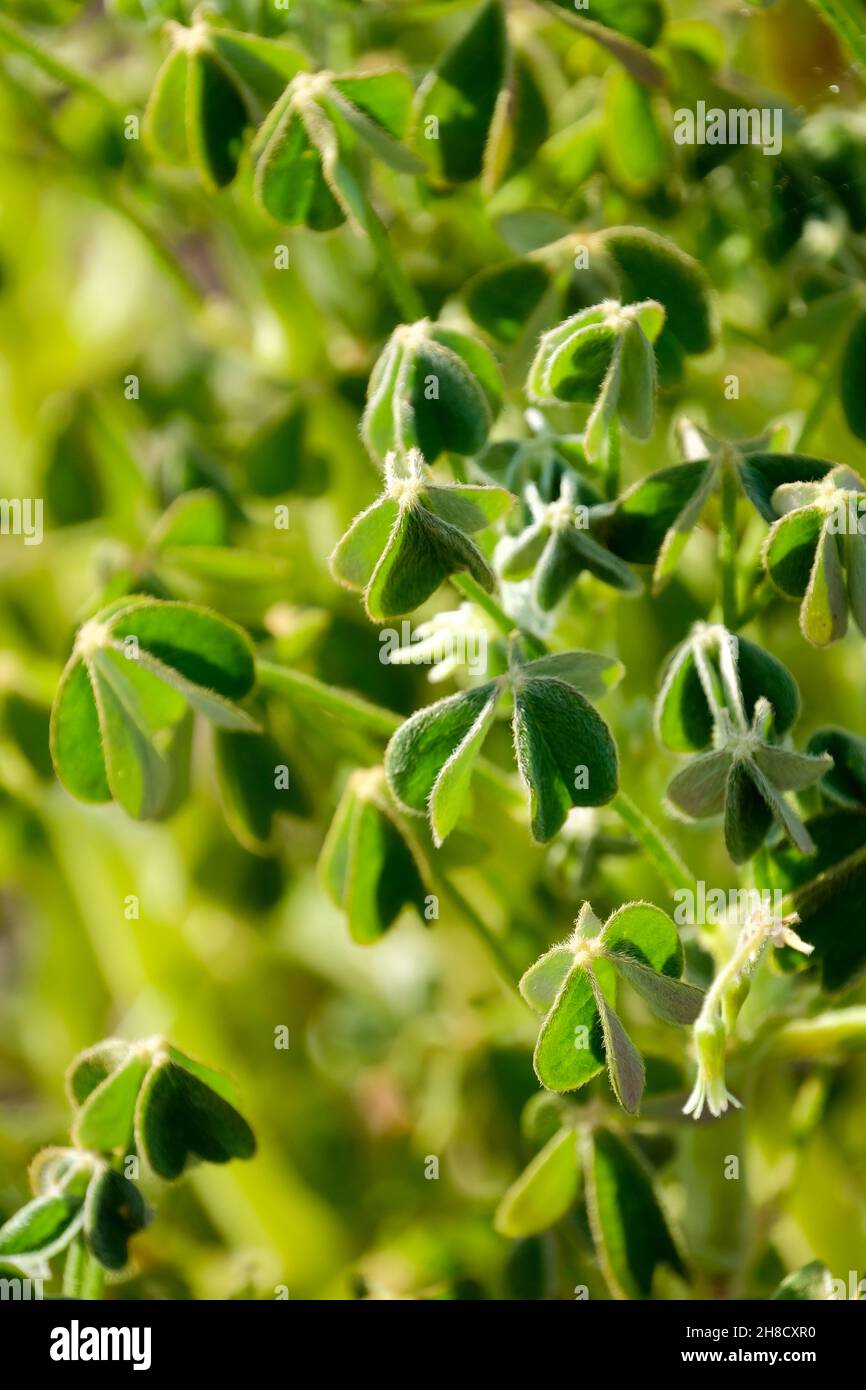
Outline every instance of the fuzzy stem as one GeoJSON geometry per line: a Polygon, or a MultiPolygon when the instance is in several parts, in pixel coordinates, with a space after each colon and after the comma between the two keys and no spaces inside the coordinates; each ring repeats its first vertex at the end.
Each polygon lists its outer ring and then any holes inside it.
{"type": "Polygon", "coordinates": [[[516,988],[515,977],[516,971],[501,942],[487,927],[483,920],[462,892],[446,877],[440,874],[437,878],[445,896],[449,897],[464,919],[466,923],[482,943],[495,962],[498,972],[512,990],[516,988]]]}
{"type": "Polygon", "coordinates": [[[69,1245],[65,1261],[62,1288],[64,1296],[70,1298],[97,1301],[102,1298],[104,1287],[104,1269],[85,1246],[83,1238],[79,1235],[69,1245]]]}
{"type": "Polygon", "coordinates": [[[693,887],[695,880],[694,875],[677,852],[625,792],[620,789],[610,804],[644,850],[664,882],[673,890],[693,887]]]}
{"type": "Polygon", "coordinates": [[[515,633],[516,624],[504,611],[495,599],[483,589],[479,583],[468,573],[459,573],[451,576],[451,582],[467,599],[481,609],[492,619],[504,636],[510,637],[515,633]]]}
{"type": "Polygon", "coordinates": [[[721,572],[721,595],[723,624],[732,632],[736,632],[738,627],[737,582],[737,534],[736,519],[737,483],[732,464],[725,460],[721,469],[721,528],[719,536],[719,557],[721,572]]]}

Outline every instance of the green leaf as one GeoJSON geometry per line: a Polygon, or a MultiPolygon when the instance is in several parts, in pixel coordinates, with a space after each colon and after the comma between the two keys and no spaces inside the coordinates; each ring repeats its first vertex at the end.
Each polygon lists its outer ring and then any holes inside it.
{"type": "MultiPolygon", "coordinates": [[[[642,45],[650,47],[657,41],[664,24],[664,10],[661,0],[593,0],[588,11],[595,23],[620,33],[642,45]]],[[[574,0],[552,0],[553,4],[560,8],[575,13],[574,0]]]]}
{"type": "Polygon", "coordinates": [[[498,688],[494,686],[487,704],[482,709],[472,727],[444,764],[435,781],[429,800],[429,813],[434,842],[439,848],[459,821],[465,803],[475,762],[494,718],[499,694],[498,688]]]}
{"type": "Polygon", "coordinates": [[[562,1092],[578,1089],[604,1070],[606,1063],[603,1029],[590,974],[584,967],[573,964],[540,1028],[533,1057],[535,1071],[542,1085],[553,1091],[562,1092]]]}
{"type": "Polygon", "coordinates": [[[275,220],[286,225],[306,224],[311,230],[324,232],[341,225],[346,219],[345,210],[334,194],[325,173],[321,154],[308,125],[310,117],[296,107],[291,86],[272,110],[258,132],[251,151],[254,167],[254,194],[260,207],[275,220]]]}
{"type": "Polygon", "coordinates": [[[839,388],[841,401],[847,424],[852,433],[860,439],[866,440],[866,396],[864,376],[864,362],[866,358],[866,314],[861,314],[856,320],[848,338],[842,359],[839,388]]]}
{"type": "Polygon", "coordinates": [[[136,1185],[106,1165],[95,1173],[89,1185],[85,1202],[84,1221],[85,1241],[90,1252],[102,1265],[111,1270],[122,1270],[128,1261],[127,1244],[129,1237],[144,1228],[150,1219],[150,1212],[136,1185]]]}
{"type": "Polygon", "coordinates": [[[550,676],[566,683],[588,698],[597,699],[620,682],[624,673],[624,668],[618,660],[591,651],[576,650],[546,655],[526,663],[521,670],[529,678],[550,676]]]}
{"type": "Polygon", "coordinates": [[[699,819],[720,815],[725,808],[728,791],[729,775],[732,768],[732,755],[726,747],[697,756],[675,776],[668,785],[666,796],[672,805],[688,817],[699,819]]]}
{"type": "Polygon", "coordinates": [[[401,143],[407,128],[413,95],[413,90],[408,78],[400,72],[390,71],[367,76],[334,78],[329,85],[329,98],[337,101],[339,112],[375,156],[402,173],[423,173],[426,165],[401,143]]]}
{"type": "Polygon", "coordinates": [[[819,482],[831,471],[832,465],[825,460],[798,454],[787,454],[749,450],[737,462],[738,477],[744,492],[764,520],[772,524],[776,521],[778,514],[773,505],[773,496],[777,488],[795,483],[819,482]]]}
{"type": "Polygon", "coordinates": [[[687,353],[696,354],[708,351],[717,339],[717,328],[709,282],[700,264],[667,238],[642,227],[614,227],[603,232],[600,239],[605,252],[611,257],[623,278],[621,298],[625,301],[653,298],[663,304],[666,314],[666,332],[670,332],[687,353]]]}
{"type": "Polygon", "coordinates": [[[399,516],[399,504],[389,496],[379,499],[357,516],[332,553],[329,563],[334,578],[347,587],[362,591],[366,588],[396,528],[399,516]]]}
{"type": "Polygon", "coordinates": [[[524,259],[519,259],[481,271],[469,282],[464,293],[467,310],[475,323],[503,344],[512,345],[518,341],[527,323],[543,300],[551,282],[549,273],[543,266],[524,259]]]}
{"type": "Polygon", "coordinates": [[[66,1089],[70,1102],[75,1106],[81,1106],[95,1089],[128,1060],[133,1049],[131,1043],[116,1039],[108,1039],[82,1051],[73,1061],[66,1074],[66,1089]]]}
{"type": "Polygon", "coordinates": [[[216,492],[203,488],[181,494],[166,510],[150,536],[150,545],[158,551],[179,547],[193,546],[220,547],[228,542],[228,528],[224,503],[216,492]]]}
{"type": "Polygon", "coordinates": [[[249,118],[241,95],[220,66],[205,48],[191,52],[189,60],[186,98],[187,136],[191,161],[207,188],[218,189],[230,184],[237,171],[242,135],[249,118]]]}
{"type": "Polygon", "coordinates": [[[189,1160],[195,1158],[214,1163],[225,1163],[234,1158],[251,1158],[255,1151],[255,1140],[249,1125],[231,1105],[209,1087],[174,1062],[157,1055],[138,1096],[135,1118],[136,1147],[155,1174],[167,1180],[173,1180],[180,1175],[189,1160]]]}
{"type": "Polygon", "coordinates": [[[799,791],[817,783],[832,766],[832,760],[826,754],[812,756],[766,744],[759,744],[753,752],[752,759],[777,791],[799,791]]]}
{"type": "Polygon", "coordinates": [[[866,637],[866,537],[859,534],[848,534],[845,540],[845,563],[847,570],[848,598],[852,615],[862,634],[866,637]]]}
{"type": "Polygon", "coordinates": [[[150,1065],[150,1056],[146,1052],[133,1050],[128,1058],[106,1076],[89,1094],[76,1114],[72,1129],[72,1139],[78,1146],[104,1153],[126,1152],[133,1134],[136,1099],[150,1065]]]}
{"type": "Polygon", "coordinates": [[[390,788],[398,803],[407,810],[418,813],[425,811],[440,773],[448,761],[469,736],[489,706],[495,702],[500,689],[494,681],[446,698],[418,711],[402,724],[389,742],[385,756],[385,769],[390,788]]]}
{"type": "Polygon", "coordinates": [[[278,744],[269,735],[241,733],[217,728],[214,732],[214,753],[217,778],[223,810],[232,833],[246,849],[255,854],[269,854],[275,842],[275,817],[279,815],[304,815],[309,813],[309,801],[278,744]]]}
{"type": "Polygon", "coordinates": [[[841,806],[866,807],[866,740],[844,730],[830,728],[816,731],[809,739],[806,751],[811,755],[829,754],[833,760],[833,765],[827,769],[821,780],[820,787],[822,794],[829,800],[841,806]]]}
{"type": "Polygon", "coordinates": [[[525,1237],[546,1230],[562,1218],[575,1202],[581,1182],[575,1131],[565,1127],[553,1136],[504,1195],[497,1209],[494,1221],[495,1229],[502,1235],[513,1238],[525,1237]]]}
{"type": "Polygon", "coordinates": [[[208,31],[208,46],[223,71],[239,90],[252,122],[259,124],[282,94],[286,85],[299,73],[310,66],[305,55],[285,42],[214,26],[208,31]]]}
{"type": "Polygon", "coordinates": [[[359,772],[350,777],[322,849],[319,864],[320,876],[334,902],[346,912],[351,936],[360,944],[374,943],[383,936],[406,905],[412,905],[423,919],[426,893],[420,862],[386,803],[377,773],[359,772]]]}
{"type": "Polygon", "coordinates": [[[614,1296],[621,1299],[651,1298],[656,1270],[663,1265],[684,1276],[686,1271],[658,1198],[649,1172],[629,1143],[605,1129],[597,1129],[586,1139],[586,1176],[587,1204],[593,1238],[605,1278],[614,1296]]]}
{"type": "Polygon", "coordinates": [[[808,507],[789,513],[774,524],[767,536],[763,550],[764,565],[774,585],[787,596],[801,598],[806,593],[815,561],[817,546],[823,523],[822,512],[816,507],[808,507]]]}
{"type": "Polygon", "coordinates": [[[489,0],[419,88],[416,112],[416,149],[431,165],[439,181],[446,183],[458,183],[472,180],[481,174],[499,93],[505,81],[508,58],[508,42],[502,0],[489,0]]]}
{"type": "Polygon", "coordinates": [[[636,438],[644,440],[650,437],[654,425],[657,382],[655,358],[652,347],[639,324],[634,322],[627,328],[622,341],[621,380],[617,409],[624,428],[636,438]]]}
{"type": "Polygon", "coordinates": [[[847,629],[847,597],[837,538],[826,523],[821,528],[815,553],[813,566],[800,612],[800,625],[804,636],[815,646],[826,646],[844,636],[847,629]]]}
{"type": "Polygon", "coordinates": [[[775,1301],[835,1301],[836,1295],[833,1278],[828,1268],[820,1261],[816,1260],[791,1273],[784,1278],[770,1298],[775,1301]]]}
{"type": "Polygon", "coordinates": [[[406,505],[402,510],[365,592],[366,612],[373,622],[383,622],[411,613],[431,596],[446,578],[466,570],[483,588],[490,590],[495,582],[493,574],[474,542],[458,529],[442,521],[431,511],[420,505],[406,505]]]}
{"type": "Polygon", "coordinates": [[[677,979],[682,973],[684,960],[682,947],[676,925],[665,912],[647,902],[633,902],[619,909],[606,922],[601,938],[605,951],[627,956],[652,970],[677,979]]]}
{"type": "Polygon", "coordinates": [[[534,365],[531,370],[530,381],[542,380],[541,391],[531,387],[532,397],[542,404],[557,401],[595,403],[606,382],[620,342],[620,335],[608,322],[588,320],[583,312],[542,336],[534,365]]]}
{"type": "Polygon", "coordinates": [[[158,159],[173,165],[186,166],[190,163],[190,152],[186,118],[187,94],[190,60],[188,53],[183,49],[172,49],[158,72],[143,118],[142,134],[146,144],[158,159]]]}
{"type": "Polygon", "coordinates": [[[615,504],[605,525],[605,539],[612,550],[624,559],[638,564],[653,564],[666,537],[671,530],[686,536],[694,523],[715,481],[715,469],[707,459],[672,466],[651,474],[627,489],[615,504]]]}
{"type": "Polygon", "coordinates": [[[693,642],[691,638],[674,651],[665,672],[655,707],[655,725],[658,738],[668,749],[677,752],[700,751],[709,747],[712,741],[714,725],[713,715],[698,672],[693,642]]]}
{"type": "Polygon", "coordinates": [[[19,1210],[0,1229],[0,1257],[38,1257],[44,1261],[60,1250],[73,1238],[83,1219],[82,1197],[63,1193],[37,1197],[19,1210]]]}
{"type": "Polygon", "coordinates": [[[110,800],[112,795],[101,746],[100,720],[92,680],[84,663],[74,654],[63,672],[52,708],[50,726],[50,744],[53,763],[63,784],[72,795],[83,801],[102,803],[110,800]]]}
{"type": "Polygon", "coordinates": [[[655,1014],[668,1023],[686,1025],[694,1023],[700,1013],[705,997],[703,991],[677,978],[673,978],[648,967],[630,955],[608,950],[606,957],[619,973],[642,997],[655,1014]]]}
{"type": "Polygon", "coordinates": [[[514,691],[514,747],[521,776],[529,793],[532,834],[541,843],[549,841],[561,828],[571,806],[600,806],[611,800],[618,787],[618,763],[616,745],[604,720],[581,694],[561,680],[550,677],[520,679],[514,691]]]}
{"type": "Polygon", "coordinates": [[[645,1074],[643,1061],[638,1051],[615,1012],[607,1003],[599,987],[591,975],[598,1010],[602,1026],[606,1063],[612,1089],[618,1102],[629,1114],[636,1115],[639,1111],[645,1084],[645,1074]]]}
{"type": "Polygon", "coordinates": [[[531,1007],[542,1013],[546,1013],[550,1010],[561,987],[574,962],[574,952],[569,945],[557,945],[552,947],[537,960],[524,974],[519,983],[520,993],[531,1007]]]}
{"type": "Polygon", "coordinates": [[[866,934],[861,926],[866,916],[866,816],[847,808],[814,817],[807,822],[807,830],[816,847],[814,858],[805,859],[789,846],[781,845],[769,852],[773,874],[772,885],[790,893],[790,908],[800,916],[796,932],[816,948],[808,963],[821,968],[823,988],[829,992],[847,990],[861,978],[866,967],[866,934]]]}
{"type": "Polygon", "coordinates": [[[735,650],[737,670],[744,707],[747,717],[751,716],[758,701],[763,698],[772,705],[774,716],[774,731],[780,736],[787,732],[797,720],[800,710],[800,699],[798,686],[790,672],[776,657],[748,639],[738,635],[735,650]]]}
{"type": "Polygon", "coordinates": [[[724,829],[726,847],[734,863],[739,864],[751,858],[762,845],[773,819],[772,808],[758,789],[747,760],[735,760],[731,765],[726,788],[724,829]]]}
{"type": "Polygon", "coordinates": [[[663,134],[650,90],[627,71],[613,70],[608,75],[604,104],[605,120],[603,149],[607,166],[612,179],[628,195],[638,198],[645,196],[657,187],[666,176],[670,162],[670,146],[663,134]]]}

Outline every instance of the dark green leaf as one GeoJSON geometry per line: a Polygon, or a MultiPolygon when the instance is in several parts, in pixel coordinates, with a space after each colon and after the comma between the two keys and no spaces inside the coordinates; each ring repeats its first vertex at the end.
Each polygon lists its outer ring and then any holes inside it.
{"type": "Polygon", "coordinates": [[[120,1270],[126,1265],[128,1258],[127,1244],[129,1237],[144,1228],[149,1221],[150,1213],[137,1187],[124,1176],[105,1165],[94,1175],[88,1188],[85,1204],[84,1226],[85,1240],[90,1251],[101,1264],[110,1270],[120,1270]]]}
{"type": "Polygon", "coordinates": [[[513,1238],[528,1236],[547,1229],[561,1219],[575,1202],[579,1188],[580,1176],[576,1137],[573,1129],[563,1129],[554,1135],[505,1194],[498,1206],[494,1221],[495,1227],[500,1234],[513,1238]]]}
{"type": "Polygon", "coordinates": [[[224,1163],[234,1158],[251,1158],[255,1150],[255,1140],[249,1125],[231,1105],[209,1087],[175,1063],[157,1055],[138,1097],[135,1120],[136,1147],[153,1171],[162,1178],[172,1180],[179,1176],[190,1159],[195,1158],[214,1163],[224,1163]]]}
{"type": "Polygon", "coordinates": [[[605,804],[615,795],[618,783],[617,749],[606,723],[582,695],[562,680],[547,677],[521,680],[515,689],[514,742],[519,770],[529,794],[532,834],[540,843],[550,840],[560,829],[571,806],[596,806],[605,804]]]}
{"type": "Polygon", "coordinates": [[[663,1264],[683,1276],[686,1272],[655,1191],[650,1174],[631,1146],[608,1130],[597,1129],[587,1141],[586,1178],[588,1208],[593,1237],[606,1280],[615,1298],[650,1298],[656,1269],[663,1264]]]}

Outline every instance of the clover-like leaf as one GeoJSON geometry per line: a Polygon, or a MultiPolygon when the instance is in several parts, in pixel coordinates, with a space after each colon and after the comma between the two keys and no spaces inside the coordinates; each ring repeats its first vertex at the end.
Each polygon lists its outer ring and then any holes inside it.
{"type": "Polygon", "coordinates": [[[366,611],[373,621],[381,622],[406,614],[424,602],[450,575],[466,570],[485,588],[491,589],[495,580],[488,564],[469,534],[486,526],[510,507],[513,499],[504,489],[474,485],[434,485],[421,455],[413,449],[408,457],[408,477],[397,472],[395,456],[388,455],[384,495],[354,521],[331,555],[330,566],[334,577],[344,585],[364,592],[366,611]]]}
{"type": "MultiPolygon", "coordinates": [[[[561,1092],[573,1090],[583,1086],[605,1069],[606,1061],[604,1033],[591,971],[573,957],[572,964],[540,1029],[534,1053],[533,1062],[539,1081],[550,1090],[561,1092]]],[[[608,995],[615,989],[611,969],[603,962],[597,968],[598,987],[608,995]]]]}
{"type": "Polygon", "coordinates": [[[525,491],[531,519],[524,531],[501,542],[496,557],[501,574],[506,580],[519,580],[532,574],[532,598],[542,612],[547,612],[560,602],[583,572],[588,572],[611,587],[630,594],[641,592],[641,583],[625,563],[609,550],[592,534],[593,509],[577,500],[583,494],[574,474],[564,474],[561,482],[559,495],[554,501],[544,502],[535,484],[529,484],[525,491]]]}
{"type": "Polygon", "coordinates": [[[111,1270],[122,1270],[128,1261],[127,1243],[130,1237],[145,1227],[150,1219],[150,1212],[136,1185],[106,1164],[97,1168],[88,1186],[84,1209],[84,1238],[89,1251],[105,1267],[111,1270]]]}
{"type": "Polygon", "coordinates": [[[328,72],[312,74],[301,70],[291,80],[259,128],[250,152],[254,167],[254,192],[260,207],[278,222],[290,225],[302,223],[316,231],[329,231],[347,219],[366,232],[378,225],[356,172],[359,148],[403,172],[420,172],[424,165],[401,143],[407,127],[412,91],[408,78],[399,72],[381,72],[341,77],[328,72]]]}
{"type": "Polygon", "coordinates": [[[622,278],[623,299],[630,302],[651,298],[663,304],[666,316],[663,334],[671,333],[685,352],[695,354],[709,351],[718,335],[709,282],[700,264],[669,239],[642,227],[614,227],[604,231],[599,238],[602,249],[613,260],[622,278]]]}
{"type": "Polygon", "coordinates": [[[102,802],[115,798],[129,814],[140,819],[158,816],[170,806],[175,774],[172,766],[180,727],[190,707],[221,727],[252,730],[256,724],[237,702],[249,694],[255,679],[252,645],[241,629],[222,617],[189,604],[131,596],[103,610],[81,628],[57,690],[51,716],[51,752],[57,774],[69,791],[81,800],[102,802]]]}
{"type": "Polygon", "coordinates": [[[594,1241],[605,1278],[615,1298],[651,1298],[656,1270],[662,1265],[685,1277],[685,1266],[645,1163],[625,1140],[606,1129],[598,1128],[585,1138],[585,1174],[588,1212],[594,1241]]]}
{"type": "Polygon", "coordinates": [[[515,752],[520,773],[529,794],[531,826],[534,838],[543,843],[551,839],[562,826],[572,806],[602,806],[613,798],[618,788],[618,759],[616,745],[607,724],[585,697],[566,682],[554,677],[533,675],[529,666],[523,668],[515,685],[513,727],[515,752]]]}
{"type": "Polygon", "coordinates": [[[177,1179],[191,1158],[221,1164],[236,1158],[251,1158],[255,1151],[255,1139],[249,1125],[232,1105],[196,1076],[172,1059],[166,1051],[158,1050],[139,1093],[135,1113],[136,1148],[154,1172],[166,1180],[177,1179]]]}
{"type": "Polygon", "coordinates": [[[346,914],[351,935],[359,944],[369,944],[381,939],[405,906],[413,906],[423,921],[426,895],[425,878],[426,870],[417,847],[401,825],[389,801],[381,772],[360,770],[350,777],[322,848],[319,863],[320,876],[331,898],[346,914]]]}
{"type": "Polygon", "coordinates": [[[525,1237],[546,1230],[562,1218],[574,1204],[580,1187],[580,1168],[575,1131],[569,1127],[559,1130],[535,1156],[521,1175],[511,1186],[500,1201],[494,1220],[495,1229],[501,1234],[513,1238],[525,1237]]]}
{"type": "Polygon", "coordinates": [[[747,638],[733,635],[720,625],[698,624],[669,660],[656,702],[655,724],[658,737],[667,748],[677,752],[699,751],[710,747],[717,721],[714,710],[725,707],[732,719],[751,717],[759,700],[764,699],[773,707],[773,728],[779,737],[789,730],[799,716],[800,702],[798,687],[788,670],[778,659],[747,638]]]}
{"type": "Polygon", "coordinates": [[[73,1124],[72,1137],[80,1147],[104,1153],[119,1152],[125,1153],[133,1134],[136,1101],[151,1062],[150,1054],[142,1049],[131,1049],[127,1057],[102,1080],[86,1097],[78,1110],[73,1124]]]}
{"type": "Polygon", "coordinates": [[[653,299],[625,306],[611,299],[576,314],[542,336],[528,377],[527,391],[537,403],[578,402],[591,404],[584,440],[587,457],[594,461],[600,454],[612,419],[618,414],[627,430],[641,438],[647,438],[652,431],[655,407],[656,375],[652,346],[664,323],[664,308],[653,299]]]}
{"type": "Polygon", "coordinates": [[[847,626],[849,605],[859,627],[866,632],[866,529],[860,523],[866,503],[866,488],[858,476],[845,467],[835,467],[820,481],[797,485],[783,484],[776,488],[772,500],[776,511],[782,513],[770,530],[763,547],[763,560],[768,574],[776,588],[787,596],[801,599],[800,626],[805,638],[815,646],[826,646],[844,636],[847,626]]]}
{"type": "Polygon", "coordinates": [[[747,861],[761,847],[774,821],[804,855],[812,853],[815,848],[802,821],[784,797],[783,792],[802,790],[820,781],[832,764],[827,754],[817,757],[780,748],[767,741],[772,722],[772,710],[763,697],[756,703],[751,728],[736,733],[727,719],[720,727],[723,746],[697,757],[674,777],[666,790],[669,803],[680,813],[695,820],[724,814],[725,845],[735,864],[747,861]]]}
{"type": "Polygon", "coordinates": [[[479,452],[485,443],[492,423],[500,408],[502,389],[498,366],[490,351],[471,336],[426,320],[396,328],[371,373],[361,433],[369,453],[382,464],[391,451],[402,456],[417,448],[431,464],[444,451],[467,455],[479,452]]]}
{"type": "Polygon", "coordinates": [[[215,190],[231,182],[237,171],[244,130],[260,121],[290,79],[307,66],[306,56],[283,42],[212,26],[198,16],[190,29],[173,22],[167,26],[173,46],[157,76],[144,117],[143,134],[152,151],[165,162],[193,167],[206,187],[215,190]]]}

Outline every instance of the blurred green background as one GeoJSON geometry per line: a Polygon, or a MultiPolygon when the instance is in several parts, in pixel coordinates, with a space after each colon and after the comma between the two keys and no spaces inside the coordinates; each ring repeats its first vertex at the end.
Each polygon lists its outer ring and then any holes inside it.
{"type": "MultiPolygon", "coordinates": [[[[523,1110],[537,1090],[531,1064],[535,1019],[500,983],[483,949],[450,907],[431,930],[409,914],[374,949],[356,946],[316,881],[315,860],[344,780],[353,767],[378,761],[382,746],[318,715],[282,710],[280,738],[305,797],[271,858],[248,853],[226,827],[203,726],[195,731],[191,798],[169,822],[147,825],[73,802],[53,778],[47,747],[47,711],[76,628],[105,592],[149,576],[148,536],[167,504],[189,487],[212,487],[227,499],[233,543],[284,561],[284,574],[243,584],[163,574],[165,587],[236,617],[279,659],[403,713],[455,686],[429,687],[425,671],[382,665],[376,631],[328,575],[326,557],[351,517],[375,496],[379,481],[356,433],[369,371],[397,318],[367,244],[347,228],[325,237],[271,226],[251,205],[247,167],[231,189],[208,196],[189,174],[157,168],[122,120],[141,113],[164,50],[157,4],[8,0],[1,10],[109,97],[69,89],[0,38],[0,496],[44,498],[44,543],[0,536],[0,1220],[24,1201],[29,1157],[66,1131],[63,1070],[75,1051],[104,1036],[161,1034],[231,1076],[261,1144],[254,1162],[198,1171],[160,1198],[156,1222],[135,1240],[132,1271],[112,1288],[121,1297],[325,1297],[569,1297],[578,1283],[606,1298],[581,1207],[550,1236],[513,1245],[492,1231],[495,1203],[538,1146],[523,1110]],[[298,457],[293,486],[273,497],[259,474],[271,451],[298,457]],[[273,530],[274,503],[289,504],[289,531],[273,530]],[[289,268],[275,268],[278,246],[289,247],[289,268]],[[290,1032],[289,1050],[274,1047],[280,1025],[290,1032]]],[[[769,419],[813,410],[809,450],[866,471],[866,447],[849,433],[832,390],[820,396],[863,295],[866,119],[850,58],[806,2],[672,5],[658,51],[673,83],[652,105],[652,127],[624,133],[604,96],[619,71],[611,55],[536,5],[509,7],[548,103],[551,137],[578,127],[595,133],[580,177],[549,144],[490,197],[473,184],[444,194],[378,169],[374,188],[399,259],[431,312],[465,322],[460,291],[478,269],[514,254],[518,212],[542,208],[586,229],[633,221],[663,231],[702,261],[718,291],[724,344],[666,388],[653,442],[625,450],[627,481],[675,459],[669,423],[684,411],[735,437],[757,432],[769,419]],[[776,162],[753,150],[683,151],[670,138],[679,85],[686,96],[732,89],[786,110],[786,153],[776,162]],[[725,400],[724,377],[739,377],[740,399],[725,400]]],[[[866,1065],[857,1058],[731,1074],[747,1108],[712,1126],[651,1117],[639,1132],[698,1271],[697,1296],[767,1295],[787,1270],[821,1257],[837,1278],[863,1266],[866,1243],[866,1065]],[[723,1179],[723,1158],[742,1155],[743,1181],[723,1179]]],[[[601,917],[631,896],[672,903],[642,856],[586,848],[623,831],[609,812],[579,815],[550,848],[531,844],[521,806],[508,813],[478,790],[465,834],[443,855],[453,877],[521,968],[567,931],[585,895],[601,917]]],[[[662,658],[716,599],[712,526],[691,543],[680,578],[660,600],[620,600],[590,581],[576,593],[559,635],[624,659],[628,677],[603,707],[620,745],[624,789],[654,814],[676,761],[655,747],[650,712],[662,658]]],[[[249,0],[214,6],[238,27],[292,35],[326,66],[401,65],[419,82],[467,19],[465,3],[296,1],[285,11],[249,0]]],[[[799,637],[795,609],[776,601],[750,631],[795,671],[805,704],[797,739],[831,722],[865,735],[863,641],[857,634],[817,655],[799,637]]],[[[632,999],[628,1009],[644,1051],[669,1064],[659,1087],[684,1094],[691,1082],[685,1035],[652,1023],[632,999]]],[[[706,883],[726,888],[736,881],[717,832],[666,825],[706,883]]],[[[764,967],[745,1011],[745,1035],[773,1007],[811,1008],[811,986],[793,986],[764,967]]],[[[523,400],[515,385],[495,435],[521,433],[523,400]]],[[[742,547],[754,562],[764,528],[750,520],[742,547]]],[[[508,767],[507,727],[487,748],[508,767]]],[[[456,606],[446,588],[426,613],[456,606]]]]}

